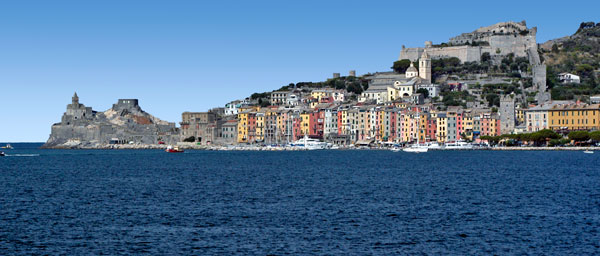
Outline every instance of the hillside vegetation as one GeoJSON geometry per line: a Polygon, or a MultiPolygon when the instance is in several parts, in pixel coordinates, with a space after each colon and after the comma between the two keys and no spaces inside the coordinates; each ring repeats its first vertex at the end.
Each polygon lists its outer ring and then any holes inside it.
{"type": "Polygon", "coordinates": [[[575,99],[580,98],[585,99],[588,95],[600,94],[600,82],[598,78],[598,71],[600,68],[600,23],[588,22],[582,22],[574,35],[552,40],[541,45],[540,50],[543,60],[548,67],[547,74],[547,82],[552,94],[552,99],[558,100],[575,99]],[[560,84],[557,78],[557,75],[564,72],[576,74],[581,77],[581,84],[560,84]]]}

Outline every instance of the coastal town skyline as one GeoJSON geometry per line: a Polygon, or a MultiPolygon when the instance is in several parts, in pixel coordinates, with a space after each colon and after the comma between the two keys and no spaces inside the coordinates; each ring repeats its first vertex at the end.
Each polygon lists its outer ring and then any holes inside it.
{"type": "MultiPolygon", "coordinates": [[[[152,4],[125,6],[119,11],[109,9],[110,3],[101,6],[73,5],[69,10],[53,13],[41,6],[31,9],[29,15],[16,14],[5,16],[0,21],[13,27],[4,33],[8,39],[0,53],[6,57],[0,64],[0,79],[6,106],[18,106],[14,109],[1,111],[0,141],[14,142],[45,141],[50,132],[48,127],[59,120],[65,105],[75,90],[93,110],[104,111],[118,98],[139,98],[144,109],[162,119],[172,122],[179,122],[183,111],[204,111],[214,107],[222,107],[228,102],[246,97],[255,92],[273,91],[289,83],[305,81],[325,81],[334,72],[345,74],[350,70],[356,70],[359,75],[369,72],[388,71],[398,56],[402,46],[421,47],[426,39],[441,43],[456,35],[498,22],[527,20],[529,26],[538,26],[538,43],[572,34],[580,22],[594,19],[591,7],[574,16],[567,14],[559,22],[543,15],[524,14],[519,11],[506,15],[496,14],[471,20],[441,22],[448,16],[431,14],[429,20],[420,23],[417,11],[409,22],[388,17],[373,21],[368,19],[341,21],[342,15],[338,13],[319,21],[299,21],[281,13],[257,20],[258,14],[244,14],[238,18],[252,21],[246,26],[259,25],[263,29],[243,31],[242,20],[228,22],[215,16],[226,11],[224,6],[201,6],[189,4],[192,10],[219,10],[209,15],[215,20],[195,18],[193,11],[184,11],[184,6],[162,11],[152,4]],[[406,27],[398,28],[398,35],[390,35],[383,32],[395,28],[393,21],[406,27]],[[125,15],[136,7],[141,7],[140,12],[132,12],[132,18],[125,15]],[[42,14],[38,19],[26,20],[27,16],[42,14]],[[264,26],[275,22],[284,22],[276,26],[264,26]],[[114,17],[112,21],[106,21],[106,16],[114,17]],[[229,48],[227,55],[219,55],[229,48]],[[92,12],[90,7],[101,7],[92,12]],[[232,34],[222,33],[224,29],[232,34]]],[[[324,16],[325,11],[316,11],[310,5],[272,6],[277,10],[290,14],[306,12],[324,16]]],[[[345,5],[324,4],[321,8],[351,12],[361,8],[360,4],[352,2],[345,5]]],[[[22,6],[13,5],[14,10],[27,10],[22,6]]],[[[374,15],[364,9],[360,14],[374,15]]],[[[266,4],[251,7],[258,9],[266,4]]]]}

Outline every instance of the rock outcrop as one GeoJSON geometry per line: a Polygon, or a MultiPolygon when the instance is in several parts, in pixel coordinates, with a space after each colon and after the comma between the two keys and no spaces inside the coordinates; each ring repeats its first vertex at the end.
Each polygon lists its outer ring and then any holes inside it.
{"type": "Polygon", "coordinates": [[[52,124],[51,135],[42,148],[113,148],[118,144],[139,145],[141,149],[148,145],[158,145],[159,141],[169,144],[174,144],[180,141],[179,131],[175,124],[161,120],[143,111],[138,104],[138,99],[121,99],[109,109],[103,112],[98,112],[80,103],[76,93],[72,99],[72,103],[68,105],[60,123],[52,124]]]}

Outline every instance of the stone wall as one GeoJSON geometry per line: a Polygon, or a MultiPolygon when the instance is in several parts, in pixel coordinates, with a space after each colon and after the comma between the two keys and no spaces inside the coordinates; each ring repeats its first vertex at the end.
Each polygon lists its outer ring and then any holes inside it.
{"type": "MultiPolygon", "coordinates": [[[[468,40],[475,41],[486,42],[490,45],[482,46],[472,46],[466,45],[442,47],[434,47],[427,43],[425,47],[407,48],[403,46],[400,55],[400,59],[408,59],[415,62],[426,48],[430,58],[440,58],[457,57],[463,62],[479,61],[482,53],[487,52],[491,55],[498,55],[503,56],[512,53],[518,57],[528,57],[527,51],[530,47],[537,49],[536,38],[537,28],[528,29],[525,35],[518,32],[513,32],[509,34],[479,33],[475,32],[462,34],[461,36],[451,38],[450,42],[458,43],[462,40],[456,38],[468,39],[464,38],[471,38],[468,40]]],[[[492,29],[504,23],[500,23],[485,28],[492,29]]]]}

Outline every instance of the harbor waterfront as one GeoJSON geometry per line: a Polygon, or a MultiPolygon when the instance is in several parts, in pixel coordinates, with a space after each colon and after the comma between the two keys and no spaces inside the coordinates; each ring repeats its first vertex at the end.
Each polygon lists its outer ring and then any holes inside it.
{"type": "Polygon", "coordinates": [[[38,145],[25,146],[12,142],[15,149],[8,151],[9,157],[0,158],[0,239],[0,251],[16,254],[196,254],[203,255],[226,254],[384,254],[460,254],[464,255],[519,254],[599,254],[600,199],[597,189],[600,185],[600,156],[578,152],[557,152],[431,151],[426,154],[414,154],[381,150],[332,150],[289,152],[271,152],[186,150],[183,154],[168,154],[161,150],[73,150],[37,149],[38,145]]]}
{"type": "MultiPolygon", "coordinates": [[[[389,71],[370,72],[360,75],[351,69],[346,77],[336,72],[324,81],[288,83],[273,91],[257,92],[201,112],[183,111],[179,124],[163,120],[143,110],[137,98],[119,99],[106,111],[96,111],[83,103],[78,94],[74,93],[60,121],[52,124],[50,136],[43,147],[79,149],[90,148],[137,148],[129,145],[172,145],[184,142],[196,143],[211,148],[254,149],[261,146],[302,144],[311,149],[323,148],[330,144],[335,148],[370,147],[398,144],[406,151],[426,152],[420,143],[436,144],[431,149],[445,148],[468,149],[473,145],[502,146],[598,146],[600,142],[600,95],[594,95],[600,91],[597,85],[598,61],[585,59],[567,61],[568,65],[561,65],[554,54],[579,43],[563,41],[559,43],[550,41],[541,46],[537,43],[537,27],[529,27],[525,21],[509,21],[493,24],[449,39],[448,43],[434,45],[432,41],[425,41],[424,47],[401,48],[400,55],[389,71]],[[311,145],[296,142],[303,139],[311,145]],[[571,91],[571,86],[579,89],[571,91]]],[[[570,39],[597,42],[600,35],[600,23],[584,22],[570,39]]],[[[600,45],[593,44],[580,49],[588,49],[585,55],[591,55],[600,50],[600,45]]]]}

